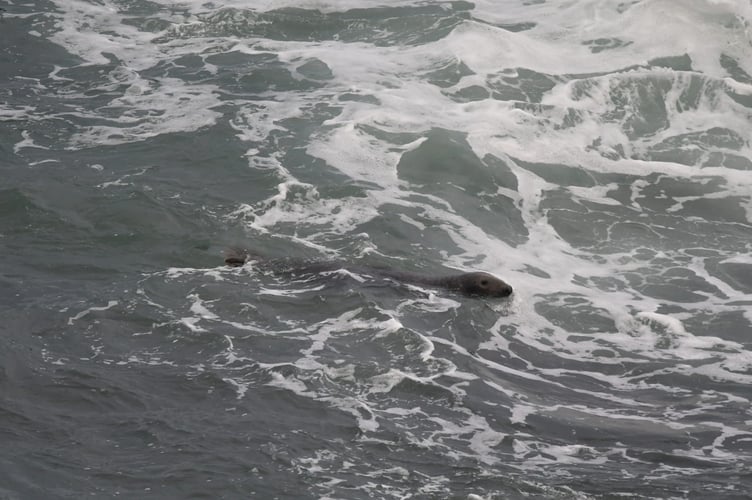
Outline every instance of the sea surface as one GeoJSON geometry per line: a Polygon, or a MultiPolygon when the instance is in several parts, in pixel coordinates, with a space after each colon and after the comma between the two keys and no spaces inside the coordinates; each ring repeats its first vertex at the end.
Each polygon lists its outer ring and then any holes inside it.
{"type": "Polygon", "coordinates": [[[752,5],[749,0],[483,0],[471,1],[326,0],[4,0],[0,17],[0,499],[162,498],[179,499],[745,499],[752,493],[752,5]],[[238,269],[224,266],[222,251],[236,245],[272,257],[332,260],[436,275],[467,270],[489,271],[515,287],[510,299],[480,298],[338,270],[312,275],[289,275],[251,261],[238,269]]]}

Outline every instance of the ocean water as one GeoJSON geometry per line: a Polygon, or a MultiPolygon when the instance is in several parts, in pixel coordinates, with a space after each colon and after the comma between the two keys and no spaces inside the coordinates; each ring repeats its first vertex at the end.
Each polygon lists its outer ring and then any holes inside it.
{"type": "Polygon", "coordinates": [[[470,1],[338,0],[324,1],[6,0],[0,12],[0,485],[1,499],[158,498],[484,499],[749,498],[752,487],[752,6],[748,0],[486,0],[470,1]],[[280,275],[258,266],[225,267],[221,251],[238,244],[273,256],[339,260],[433,274],[475,269],[494,273],[515,287],[509,300],[470,298],[440,290],[373,279],[344,271],[304,277],[280,275]]]}

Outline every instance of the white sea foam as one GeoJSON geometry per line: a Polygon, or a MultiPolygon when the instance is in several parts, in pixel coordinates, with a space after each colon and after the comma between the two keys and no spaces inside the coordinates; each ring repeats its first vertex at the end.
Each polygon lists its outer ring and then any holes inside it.
{"type": "Polygon", "coordinates": [[[68,325],[73,325],[74,322],[83,318],[93,312],[100,311],[104,311],[109,309],[117,305],[119,301],[111,300],[104,306],[93,306],[83,310],[75,315],[68,318],[68,325]]]}

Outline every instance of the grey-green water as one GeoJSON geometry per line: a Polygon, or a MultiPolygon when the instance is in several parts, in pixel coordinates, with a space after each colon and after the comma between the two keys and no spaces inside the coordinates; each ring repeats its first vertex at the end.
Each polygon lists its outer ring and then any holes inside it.
{"type": "Polygon", "coordinates": [[[749,7],[724,2],[498,2],[173,3],[109,1],[8,3],[0,21],[0,404],[0,498],[24,498],[745,498],[750,487],[752,287],[749,36],[749,7]],[[494,273],[515,287],[510,299],[483,299],[341,271],[294,277],[251,265],[235,269],[222,265],[222,249],[240,244],[272,256],[333,259],[431,274],[476,269],[494,273]]]}

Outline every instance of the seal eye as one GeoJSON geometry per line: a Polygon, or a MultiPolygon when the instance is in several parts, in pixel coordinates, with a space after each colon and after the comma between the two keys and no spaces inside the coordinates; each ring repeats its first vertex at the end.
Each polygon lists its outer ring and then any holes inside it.
{"type": "Polygon", "coordinates": [[[488,284],[488,280],[486,279],[481,280],[480,282],[482,286],[487,286],[488,284]]]}

